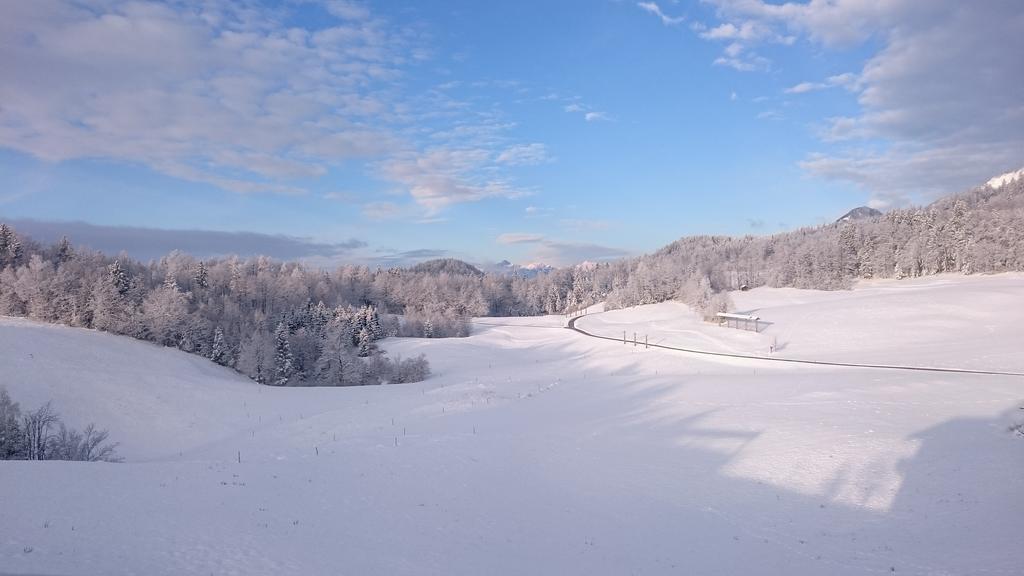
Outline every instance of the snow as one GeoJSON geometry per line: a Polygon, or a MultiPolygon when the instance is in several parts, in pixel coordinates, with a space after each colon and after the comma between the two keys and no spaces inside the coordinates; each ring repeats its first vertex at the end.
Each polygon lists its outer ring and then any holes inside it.
{"type": "Polygon", "coordinates": [[[995,189],[1014,181],[1024,176],[1024,167],[1022,169],[1010,172],[991,178],[986,184],[990,187],[995,189]]]}
{"type": "Polygon", "coordinates": [[[760,316],[760,333],[702,322],[683,304],[671,302],[585,317],[576,323],[581,329],[601,335],[632,340],[634,332],[642,343],[645,334],[651,343],[718,352],[854,363],[905,364],[935,367],[1024,372],[1024,336],[1024,307],[1019,306],[1024,289],[1024,274],[1004,274],[993,276],[944,275],[920,279],[861,281],[854,291],[821,291],[759,287],[748,292],[732,292],[736,312],[760,316]],[[770,348],[774,341],[777,351],[771,355],[770,348]]]}
{"type": "MultiPolygon", "coordinates": [[[[563,328],[563,317],[481,319],[466,339],[385,341],[390,354],[427,354],[436,376],[419,384],[342,389],[262,387],[198,357],[98,332],[0,318],[0,381],[25,408],[50,399],[70,424],[97,422],[121,442],[125,463],[0,462],[0,572],[19,574],[826,574],[1019,574],[1019,520],[1024,512],[1024,441],[1007,430],[1023,418],[1024,378],[790,365],[738,359],[717,359],[588,338],[563,328]]],[[[886,359],[955,366],[1022,367],[1019,301],[1024,294],[1024,276],[1003,275],[865,283],[853,291],[833,293],[761,289],[734,295],[739,310],[752,310],[773,324],[761,334],[699,324],[682,305],[668,303],[589,316],[579,322],[590,331],[640,330],[697,346],[763,353],[773,333],[786,355],[829,358],[886,359]]]]}

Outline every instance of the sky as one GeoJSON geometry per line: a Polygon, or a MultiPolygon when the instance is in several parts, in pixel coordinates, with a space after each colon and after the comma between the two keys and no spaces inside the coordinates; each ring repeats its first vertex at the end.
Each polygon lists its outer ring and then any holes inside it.
{"type": "Polygon", "coordinates": [[[627,0],[368,2],[349,0],[232,1],[36,0],[4,3],[0,10],[0,217],[42,241],[68,234],[73,242],[146,260],[176,248],[201,256],[260,253],[329,267],[341,263],[404,265],[435,257],[561,265],[644,253],[691,234],[767,234],[831,221],[857,205],[885,208],[924,203],[1024,165],[1024,6],[1018,1],[728,0],[633,2],[627,0]]]}

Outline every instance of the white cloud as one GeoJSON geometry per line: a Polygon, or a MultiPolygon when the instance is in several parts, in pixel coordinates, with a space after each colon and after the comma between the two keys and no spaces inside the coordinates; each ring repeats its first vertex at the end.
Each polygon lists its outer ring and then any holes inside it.
{"type": "Polygon", "coordinates": [[[784,90],[788,94],[802,94],[827,88],[830,86],[824,83],[802,82],[784,90]]]}
{"type": "Polygon", "coordinates": [[[570,113],[578,114],[582,115],[585,121],[592,122],[602,120],[607,120],[608,116],[605,112],[597,110],[592,107],[577,101],[574,101],[567,104],[563,107],[564,111],[570,113]]]}
{"type": "Polygon", "coordinates": [[[332,165],[352,158],[382,154],[393,140],[386,129],[366,129],[365,120],[389,114],[393,106],[386,89],[407,56],[409,41],[349,2],[329,2],[328,9],[347,18],[317,30],[280,27],[272,12],[225,1],[186,5],[113,0],[86,9],[73,2],[23,2],[9,6],[0,27],[4,82],[0,84],[0,145],[51,161],[88,157],[102,157],[137,162],[171,176],[210,183],[235,191],[297,191],[284,181],[321,176],[332,165]]]}
{"type": "Polygon", "coordinates": [[[473,202],[492,197],[514,198],[524,196],[527,192],[516,188],[504,180],[495,177],[489,168],[493,166],[490,152],[485,149],[458,149],[437,148],[419,152],[413,152],[385,161],[380,167],[381,176],[405,186],[413,200],[425,210],[427,216],[433,216],[449,205],[465,202],[473,202]]]}
{"type": "Polygon", "coordinates": [[[766,70],[769,66],[768,60],[755,54],[749,54],[738,57],[730,57],[724,56],[716,58],[713,62],[714,65],[732,68],[738,71],[747,72],[758,70],[766,70]]]}
{"type": "Polygon", "coordinates": [[[364,20],[370,18],[370,12],[368,8],[361,3],[348,0],[328,0],[325,5],[328,11],[332,14],[341,18],[352,20],[364,20]]]}
{"type": "Polygon", "coordinates": [[[831,76],[823,82],[802,82],[791,87],[784,91],[788,94],[801,94],[836,87],[843,87],[849,90],[856,90],[859,85],[859,80],[857,75],[852,73],[845,73],[837,75],[831,76]]]}
{"type": "Polygon", "coordinates": [[[546,145],[539,143],[530,143],[532,144],[516,145],[512,146],[504,150],[497,156],[496,161],[501,164],[514,165],[532,165],[545,163],[550,160],[548,155],[546,145]]]}
{"type": "Polygon", "coordinates": [[[545,239],[544,235],[540,234],[524,233],[503,233],[497,237],[496,241],[501,244],[509,245],[512,244],[521,244],[538,243],[544,241],[545,239]]]}
{"type": "Polygon", "coordinates": [[[658,4],[654,2],[638,2],[637,6],[643,10],[658,17],[661,20],[663,24],[670,26],[679,24],[685,21],[685,17],[671,17],[665,14],[658,4]]]}
{"type": "Polygon", "coordinates": [[[583,243],[567,242],[549,239],[536,244],[536,248],[530,253],[530,258],[534,261],[556,266],[567,266],[587,261],[604,261],[620,259],[632,255],[627,251],[612,247],[590,243],[583,243]]]}
{"type": "MultiPolygon", "coordinates": [[[[291,13],[309,2],[286,2],[279,6],[222,0],[197,3],[108,0],[87,6],[72,0],[11,3],[0,20],[0,145],[52,162],[83,158],[103,158],[140,164],[167,175],[241,193],[303,194],[308,181],[361,164],[379,171],[370,175],[403,184],[413,199],[431,215],[451,203],[520,194],[510,182],[508,167],[536,160],[544,153],[543,143],[517,145],[507,136],[511,124],[492,109],[478,110],[439,89],[413,96],[400,83],[406,68],[425,52],[414,28],[395,25],[374,15],[365,3],[349,0],[319,0],[329,15],[312,24],[295,24],[291,13]]],[[[380,215],[379,204],[366,213],[380,215]]]]}
{"type": "Polygon", "coordinates": [[[526,245],[531,246],[528,258],[532,261],[557,266],[566,266],[586,261],[604,261],[622,258],[631,255],[628,251],[596,244],[569,242],[549,238],[543,234],[525,233],[506,233],[498,236],[497,243],[508,245],[526,245]]]}
{"type": "Polygon", "coordinates": [[[393,219],[402,215],[402,207],[392,202],[384,201],[376,201],[362,205],[362,214],[370,220],[379,221],[393,219]]]}
{"type": "Polygon", "coordinates": [[[724,23],[718,26],[704,30],[699,33],[700,37],[711,40],[740,40],[747,41],[771,39],[784,43],[790,43],[793,41],[786,38],[778,36],[768,27],[754,21],[746,21],[739,24],[738,26],[732,23],[724,23]]]}
{"type": "Polygon", "coordinates": [[[180,250],[198,258],[219,257],[234,255],[246,257],[261,255],[284,260],[319,258],[337,261],[348,258],[366,246],[366,242],[354,238],[337,242],[330,242],[308,238],[240,231],[191,230],[99,225],[78,222],[17,219],[8,221],[17,231],[41,242],[56,242],[64,235],[76,246],[84,246],[113,256],[125,251],[134,258],[144,261],[160,258],[175,250],[180,250]]]}
{"type": "Polygon", "coordinates": [[[527,206],[524,210],[525,215],[529,218],[533,218],[546,217],[551,215],[553,211],[552,209],[533,205],[527,206]]]}
{"type": "MultiPolygon", "coordinates": [[[[722,21],[716,28],[740,30],[741,23],[754,21],[774,34],[741,40],[740,54],[758,42],[781,42],[789,35],[800,35],[828,50],[843,50],[870,40],[880,46],[857,73],[839,74],[818,82],[802,82],[786,90],[795,94],[839,86],[857,94],[860,112],[831,120],[821,136],[829,143],[843,142],[845,147],[810,157],[801,165],[815,176],[851,182],[873,193],[876,201],[897,204],[912,198],[926,199],[938,193],[958,190],[983,182],[987,177],[1024,164],[1024,75],[1020,75],[1020,55],[1024,53],[1024,8],[1015,0],[993,0],[977,6],[953,0],[871,2],[847,0],[771,3],[761,0],[710,0],[722,21]]],[[[750,69],[745,61],[729,62],[726,54],[720,63],[750,69]]]]}

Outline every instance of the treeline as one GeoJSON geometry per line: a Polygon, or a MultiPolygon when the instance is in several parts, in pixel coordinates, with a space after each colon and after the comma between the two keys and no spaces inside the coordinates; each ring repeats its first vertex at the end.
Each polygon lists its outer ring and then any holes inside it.
{"type": "Polygon", "coordinates": [[[35,410],[22,413],[20,405],[12,400],[4,387],[0,387],[0,460],[50,460],[119,462],[120,458],[116,454],[117,443],[108,443],[108,430],[99,430],[91,423],[80,432],[67,427],[49,402],[35,410]]]}
{"type": "MultiPolygon", "coordinates": [[[[392,287],[365,268],[345,267],[332,274],[266,258],[201,261],[178,252],[146,265],[123,255],[115,259],[99,253],[75,250],[67,239],[48,247],[20,237],[11,228],[0,223],[0,315],[24,316],[43,321],[103,330],[202,355],[222,365],[232,367],[259,382],[272,385],[324,385],[339,386],[420,381],[430,375],[426,358],[390,359],[380,353],[375,342],[390,335],[468,335],[467,310],[461,307],[410,306],[408,320],[381,311],[377,303],[383,286],[392,287]]],[[[452,285],[447,290],[456,296],[460,287],[452,285]]]]}
{"type": "Polygon", "coordinates": [[[942,273],[993,273],[1024,270],[1024,177],[995,189],[986,186],[936,201],[928,206],[893,210],[877,218],[841,222],[774,235],[734,237],[700,236],[683,238],[654,253],[601,267],[599,274],[608,278],[595,281],[603,287],[612,286],[606,296],[610,307],[630,306],[680,298],[700,306],[709,302],[711,310],[726,304],[710,295],[746,287],[768,286],[831,290],[849,288],[857,279],[917,277],[942,273]]]}
{"type": "Polygon", "coordinates": [[[428,262],[409,269],[372,270],[363,266],[342,266],[330,272],[266,258],[199,260],[178,252],[148,264],[74,249],[68,239],[52,246],[39,245],[0,224],[0,313],[111,331],[201,354],[264,383],[280,385],[356,385],[417,380],[429,373],[425,358],[394,360],[379,355],[374,342],[387,336],[456,337],[469,335],[469,318],[476,316],[519,316],[562,313],[604,300],[612,308],[679,299],[704,316],[729,309],[728,291],[744,287],[785,286],[830,290],[848,288],[859,278],[902,278],[949,272],[980,273],[1024,270],[1024,178],[996,188],[984,187],[937,201],[926,207],[893,210],[881,217],[837,223],[768,236],[687,236],[649,255],[600,264],[586,263],[529,277],[483,272],[463,262],[448,260],[428,262]]]}

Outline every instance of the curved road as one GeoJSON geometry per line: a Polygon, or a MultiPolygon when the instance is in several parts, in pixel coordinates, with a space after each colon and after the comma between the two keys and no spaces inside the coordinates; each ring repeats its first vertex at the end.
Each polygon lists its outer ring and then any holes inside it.
{"type": "MultiPolygon", "coordinates": [[[[693,354],[775,362],[831,366],[929,372],[973,374],[1024,377],[1024,373],[999,371],[992,371],[965,369],[875,364],[863,364],[770,357],[721,352],[715,352],[684,348],[658,344],[647,344],[648,347],[679,351],[693,354]]],[[[593,334],[575,326],[577,320],[587,316],[579,316],[569,320],[567,328],[588,337],[618,342],[622,342],[623,339],[593,334]]]]}

